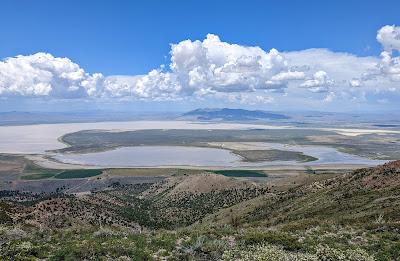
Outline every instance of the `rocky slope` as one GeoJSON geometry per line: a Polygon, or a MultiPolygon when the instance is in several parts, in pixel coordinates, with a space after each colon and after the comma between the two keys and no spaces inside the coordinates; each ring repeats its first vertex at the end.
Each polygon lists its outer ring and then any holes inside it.
{"type": "Polygon", "coordinates": [[[243,222],[261,224],[272,226],[293,223],[305,223],[309,222],[320,223],[320,221],[344,224],[376,224],[377,220],[387,220],[394,224],[400,222],[400,161],[395,161],[373,168],[360,169],[341,176],[296,187],[280,193],[266,194],[212,214],[205,218],[205,222],[228,222],[227,213],[237,213],[237,218],[240,218],[243,222]]]}

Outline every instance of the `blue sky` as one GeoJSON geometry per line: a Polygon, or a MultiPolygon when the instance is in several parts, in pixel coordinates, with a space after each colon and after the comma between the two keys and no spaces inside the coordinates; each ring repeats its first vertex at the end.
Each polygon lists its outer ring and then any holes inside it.
{"type": "MultiPolygon", "coordinates": [[[[39,84],[35,91],[8,87],[16,73],[6,71],[11,67],[10,62],[3,65],[3,72],[9,78],[0,82],[0,91],[3,86],[3,100],[0,104],[0,110],[14,109],[19,110],[47,110],[54,107],[54,99],[63,100],[62,104],[87,104],[88,108],[108,108],[106,104],[113,108],[129,109],[173,107],[177,109],[195,106],[211,106],[216,103],[234,107],[252,107],[279,110],[300,110],[317,100],[316,110],[352,110],[355,103],[358,110],[394,110],[398,108],[392,103],[398,101],[397,75],[381,73],[380,77],[391,77],[381,81],[359,84],[366,91],[345,91],[352,94],[343,94],[345,81],[361,80],[361,75],[370,72],[374,58],[379,68],[381,53],[387,40],[377,41],[377,31],[386,25],[395,25],[390,33],[396,34],[400,22],[400,1],[84,1],[6,1],[0,1],[0,55],[1,59],[18,56],[28,57],[38,53],[48,54],[52,57],[40,58],[51,62],[55,59],[67,57],[90,77],[96,73],[101,73],[103,78],[119,75],[133,77],[129,81],[111,78],[114,87],[112,95],[99,95],[96,90],[96,98],[81,95],[87,88],[81,84],[86,75],[76,83],[76,74],[68,76],[68,83],[58,74],[50,80],[42,75],[23,83],[23,89],[30,83],[39,84]],[[270,59],[270,50],[276,48],[288,63],[270,71],[245,72],[244,78],[253,77],[253,82],[239,80],[231,75],[200,80],[188,87],[182,81],[194,67],[182,68],[197,53],[183,53],[178,50],[172,55],[171,43],[178,44],[187,39],[191,39],[192,49],[196,40],[203,42],[208,33],[217,36],[220,42],[244,47],[259,46],[266,54],[266,60],[270,59]],[[318,52],[305,55],[293,52],[306,50],[312,48],[326,48],[332,55],[346,53],[355,57],[372,57],[365,64],[366,72],[356,71],[353,76],[334,76],[336,72],[319,65],[308,65],[307,60],[316,56],[321,57],[321,63],[327,62],[325,58],[331,55],[318,52]],[[146,82],[145,93],[129,98],[138,87],[139,76],[145,76],[155,68],[159,73],[146,82]],[[280,73],[298,71],[297,76],[276,82],[271,83],[271,77],[280,73]],[[116,95],[115,85],[128,86],[130,95],[122,94],[119,88],[116,95]],[[154,91],[148,82],[167,85],[154,91]],[[272,88],[260,85],[260,81],[270,81],[269,86],[282,86],[272,88]],[[181,63],[172,68],[173,58],[180,59],[181,63]],[[372,89],[384,84],[388,87],[378,91],[372,89]],[[300,76],[303,64],[310,69],[300,76]],[[77,84],[79,95],[75,93],[77,84]],[[166,65],[162,70],[159,65],[166,65]],[[311,92],[304,92],[307,87],[311,92]],[[39,82],[45,77],[44,83],[39,82]],[[261,78],[255,75],[261,73],[261,78]]],[[[261,56],[259,52],[242,50],[232,54],[234,60],[212,60],[198,67],[204,77],[204,69],[209,73],[209,63],[227,65],[238,62],[239,57],[255,58],[261,56]]],[[[396,46],[390,49],[391,67],[387,71],[396,72],[398,51],[396,46]]],[[[103,84],[96,82],[96,88],[104,88],[103,84]]],[[[36,64],[32,59],[40,59],[35,57],[27,62],[36,64]]],[[[373,72],[371,78],[376,77],[377,72],[373,72]]],[[[236,72],[240,66],[236,64],[236,72]]]]}

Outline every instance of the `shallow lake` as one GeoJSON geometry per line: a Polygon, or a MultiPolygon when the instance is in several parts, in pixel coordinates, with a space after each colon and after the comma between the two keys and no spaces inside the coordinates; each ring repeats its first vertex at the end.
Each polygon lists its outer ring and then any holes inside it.
{"type": "Polygon", "coordinates": [[[385,163],[387,161],[379,160],[374,160],[338,151],[337,149],[329,147],[322,146],[308,145],[291,145],[275,143],[265,143],[262,142],[258,143],[252,143],[255,149],[274,149],[286,151],[295,151],[304,153],[305,154],[319,159],[311,162],[302,163],[307,165],[324,164],[360,164],[373,165],[385,163]]]}
{"type": "Polygon", "coordinates": [[[210,148],[183,146],[148,146],[126,147],[108,151],[82,154],[56,154],[53,158],[61,162],[72,164],[93,166],[100,167],[148,167],[171,166],[187,166],[210,167],[249,167],[281,165],[303,165],[326,164],[358,164],[375,165],[385,162],[383,161],[372,160],[340,152],[333,148],[317,146],[289,146],[281,144],[269,143],[259,143],[254,145],[259,149],[275,149],[297,151],[316,157],[319,160],[312,162],[276,161],[251,163],[242,161],[241,157],[238,156],[225,149],[210,148]]]}
{"type": "Polygon", "coordinates": [[[228,166],[240,161],[240,157],[233,154],[228,150],[211,148],[207,148],[184,146],[140,146],[136,147],[125,147],[103,152],[99,152],[83,154],[59,154],[53,157],[57,160],[66,163],[82,165],[88,165],[102,167],[139,167],[172,166],[228,166]]]}

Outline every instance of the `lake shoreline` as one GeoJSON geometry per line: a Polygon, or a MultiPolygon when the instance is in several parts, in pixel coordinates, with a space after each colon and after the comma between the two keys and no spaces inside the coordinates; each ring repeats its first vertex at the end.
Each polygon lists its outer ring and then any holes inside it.
{"type": "MultiPolygon", "coordinates": [[[[301,170],[302,171],[311,168],[314,170],[322,170],[355,169],[373,167],[377,165],[371,164],[316,164],[311,166],[308,164],[300,164],[296,165],[284,164],[277,164],[275,165],[263,166],[237,167],[215,166],[212,167],[208,166],[178,165],[139,166],[131,167],[121,166],[117,167],[117,165],[111,168],[118,169],[137,169],[141,168],[146,169],[185,169],[208,170],[222,170],[237,169],[260,170],[264,170],[266,171],[271,170],[273,171],[278,170],[282,171],[286,170],[291,171],[301,170]]],[[[50,159],[44,155],[23,155],[28,159],[32,161],[39,166],[44,168],[53,169],[61,169],[65,170],[72,169],[102,169],[106,167],[103,167],[90,165],[78,164],[71,164],[59,162],[50,159]]]]}

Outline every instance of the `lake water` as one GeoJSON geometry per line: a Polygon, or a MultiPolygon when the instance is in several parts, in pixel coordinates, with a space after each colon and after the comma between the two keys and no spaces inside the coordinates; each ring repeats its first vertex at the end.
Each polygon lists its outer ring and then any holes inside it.
{"type": "Polygon", "coordinates": [[[245,162],[238,156],[225,149],[210,148],[181,146],[147,146],[125,147],[103,152],[98,152],[83,154],[57,154],[53,158],[61,162],[80,165],[86,165],[100,167],[147,167],[170,166],[187,166],[210,167],[257,167],[279,165],[304,165],[327,164],[352,164],[375,165],[383,163],[385,161],[372,160],[340,152],[333,148],[317,146],[289,146],[281,144],[269,143],[258,143],[253,145],[258,149],[275,149],[295,151],[299,151],[319,159],[317,161],[304,163],[292,161],[279,161],[259,162],[255,163],[251,162],[245,162]]]}
{"type": "Polygon", "coordinates": [[[258,143],[250,143],[256,149],[263,149],[267,150],[270,149],[274,149],[286,151],[292,151],[301,152],[307,155],[312,156],[319,159],[311,162],[304,163],[307,165],[324,164],[350,164],[375,165],[384,163],[387,161],[379,160],[374,160],[346,153],[341,152],[334,148],[322,146],[308,145],[291,145],[275,143],[265,143],[262,142],[258,143]]]}
{"type": "Polygon", "coordinates": [[[124,147],[109,151],[83,154],[59,154],[53,157],[57,160],[66,163],[82,165],[88,165],[102,167],[144,167],[167,166],[229,166],[241,161],[240,157],[231,153],[229,150],[211,148],[207,148],[184,146],[139,146],[137,147],[124,147]]]}

